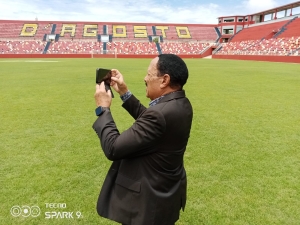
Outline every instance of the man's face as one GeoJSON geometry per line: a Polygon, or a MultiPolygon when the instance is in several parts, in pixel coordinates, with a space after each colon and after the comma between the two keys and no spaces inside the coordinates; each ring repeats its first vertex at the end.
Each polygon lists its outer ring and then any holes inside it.
{"type": "Polygon", "coordinates": [[[151,61],[147,71],[147,74],[144,79],[146,87],[146,97],[151,98],[149,99],[153,100],[161,96],[161,93],[162,91],[160,87],[161,77],[157,77],[158,71],[156,66],[159,58],[157,57],[151,61]]]}

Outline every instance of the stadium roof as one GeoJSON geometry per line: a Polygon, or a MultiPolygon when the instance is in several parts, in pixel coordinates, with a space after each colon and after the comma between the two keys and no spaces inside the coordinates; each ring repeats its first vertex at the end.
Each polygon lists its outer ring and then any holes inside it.
{"type": "Polygon", "coordinates": [[[281,6],[280,6],[270,9],[256,13],[245,15],[236,15],[224,16],[220,16],[217,18],[232,17],[236,17],[234,16],[241,17],[249,16],[260,15],[267,15],[273,13],[275,13],[277,9],[277,12],[284,11],[282,10],[287,10],[292,8],[293,9],[300,6],[300,1],[296,1],[298,2],[291,3],[281,6]]]}
{"type": "Polygon", "coordinates": [[[300,1],[298,1],[296,2],[287,4],[287,5],[280,6],[275,8],[260,12],[252,14],[249,15],[260,15],[264,14],[265,15],[277,12],[290,9],[292,8],[296,8],[296,7],[300,6],[300,1]]]}

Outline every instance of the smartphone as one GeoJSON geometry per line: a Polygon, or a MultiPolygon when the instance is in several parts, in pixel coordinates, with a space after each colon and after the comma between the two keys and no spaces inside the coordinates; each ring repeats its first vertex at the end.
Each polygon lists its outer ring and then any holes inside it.
{"type": "Polygon", "coordinates": [[[102,82],[104,82],[106,90],[106,91],[110,90],[112,95],[112,97],[114,97],[113,93],[110,87],[111,79],[111,70],[108,69],[98,68],[96,70],[96,83],[99,84],[102,82]]]}

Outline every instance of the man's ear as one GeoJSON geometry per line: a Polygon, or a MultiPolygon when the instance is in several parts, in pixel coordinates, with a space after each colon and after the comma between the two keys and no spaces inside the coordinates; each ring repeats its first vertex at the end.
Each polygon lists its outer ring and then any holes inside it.
{"type": "Polygon", "coordinates": [[[162,76],[162,80],[160,86],[162,88],[164,88],[170,85],[170,78],[169,74],[165,74],[162,76]]]}

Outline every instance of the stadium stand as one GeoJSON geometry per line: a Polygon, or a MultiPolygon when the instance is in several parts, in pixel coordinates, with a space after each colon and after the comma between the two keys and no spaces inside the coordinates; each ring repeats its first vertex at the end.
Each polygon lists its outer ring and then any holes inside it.
{"type": "Polygon", "coordinates": [[[236,55],[292,55],[299,55],[296,53],[300,46],[300,35],[299,37],[281,38],[275,38],[259,40],[246,41],[236,42],[231,42],[224,44],[221,50],[217,52],[217,54],[236,55]]]}
{"type": "Polygon", "coordinates": [[[198,40],[209,42],[216,42],[216,41],[219,37],[215,29],[211,27],[200,27],[196,29],[194,27],[190,27],[193,38],[194,38],[198,40]]]}
{"type": "Polygon", "coordinates": [[[53,24],[52,26],[52,24],[47,22],[45,23],[42,22],[38,24],[38,28],[34,37],[37,40],[42,40],[45,34],[48,33],[50,34],[52,29],[53,24]]]}
{"type": "Polygon", "coordinates": [[[148,23],[76,22],[54,21],[26,21],[0,20],[0,54],[81,54],[147,55],[154,55],[162,53],[169,53],[204,57],[218,55],[224,55],[279,56],[300,56],[300,19],[297,13],[300,8],[300,1],[254,14],[242,16],[223,16],[218,18],[218,24],[160,24],[148,23]]]}
{"type": "Polygon", "coordinates": [[[291,23],[286,26],[283,32],[279,35],[276,37],[287,37],[300,36],[300,18],[295,18],[291,23]]]}
{"type": "Polygon", "coordinates": [[[23,41],[0,41],[0,53],[3,54],[41,54],[45,48],[46,42],[40,41],[35,41],[25,40],[23,41]]]}
{"type": "Polygon", "coordinates": [[[96,54],[110,53],[115,54],[133,54],[137,55],[148,54],[158,54],[162,52],[169,52],[180,54],[199,54],[204,48],[217,40],[219,36],[214,25],[201,25],[192,24],[188,25],[180,24],[171,24],[173,25],[163,24],[158,25],[152,24],[134,24],[92,23],[76,22],[44,21],[0,21],[0,37],[2,49],[2,54],[11,53],[25,53],[29,54],[33,53],[54,54],[89,54],[92,52],[96,54]],[[102,35],[110,36],[108,42],[102,42],[102,35]],[[40,48],[36,48],[37,43],[32,41],[39,41],[40,48]],[[158,42],[153,42],[154,37],[158,37],[158,42]],[[7,40],[11,42],[8,44],[2,42],[7,40]]]}
{"type": "Polygon", "coordinates": [[[9,23],[1,22],[0,25],[0,37],[2,40],[5,39],[14,39],[19,38],[20,32],[21,32],[23,27],[23,23],[19,22],[13,22],[9,23]]]}
{"type": "Polygon", "coordinates": [[[297,49],[293,54],[293,56],[299,56],[300,54],[300,49],[297,49]]]}
{"type": "Polygon", "coordinates": [[[299,48],[300,38],[300,19],[296,17],[288,17],[277,21],[278,20],[261,23],[257,25],[252,25],[242,30],[232,37],[232,39],[227,43],[223,43],[219,49],[213,54],[222,55],[269,55],[288,56],[292,55],[297,57],[299,48]]]}
{"type": "Polygon", "coordinates": [[[160,44],[162,52],[166,53],[179,54],[200,54],[206,47],[210,46],[210,43],[191,42],[180,43],[166,42],[165,42],[160,44]]]}
{"type": "Polygon", "coordinates": [[[80,23],[78,23],[76,28],[75,37],[76,39],[80,39],[84,38],[83,32],[84,34],[83,30],[84,32],[84,24],[80,23]]]}
{"type": "Polygon", "coordinates": [[[126,42],[115,42],[107,43],[107,51],[112,54],[116,53],[117,54],[139,54],[137,55],[144,54],[158,54],[158,52],[156,46],[154,42],[134,42],[128,41],[126,42]]]}
{"type": "Polygon", "coordinates": [[[259,40],[243,40],[245,41],[230,42],[222,44],[222,48],[216,53],[218,54],[238,54],[247,49],[259,43],[259,40]]]}
{"type": "Polygon", "coordinates": [[[57,42],[52,42],[47,51],[47,54],[91,54],[92,52],[96,53],[100,53],[102,49],[102,44],[101,42],[93,41],[84,41],[86,40],[80,41],[65,40],[57,42]]]}
{"type": "Polygon", "coordinates": [[[267,36],[276,34],[287,22],[285,19],[284,21],[274,22],[259,23],[258,25],[253,25],[243,29],[230,40],[233,42],[235,42],[247,40],[258,40],[267,37],[267,36]]]}

